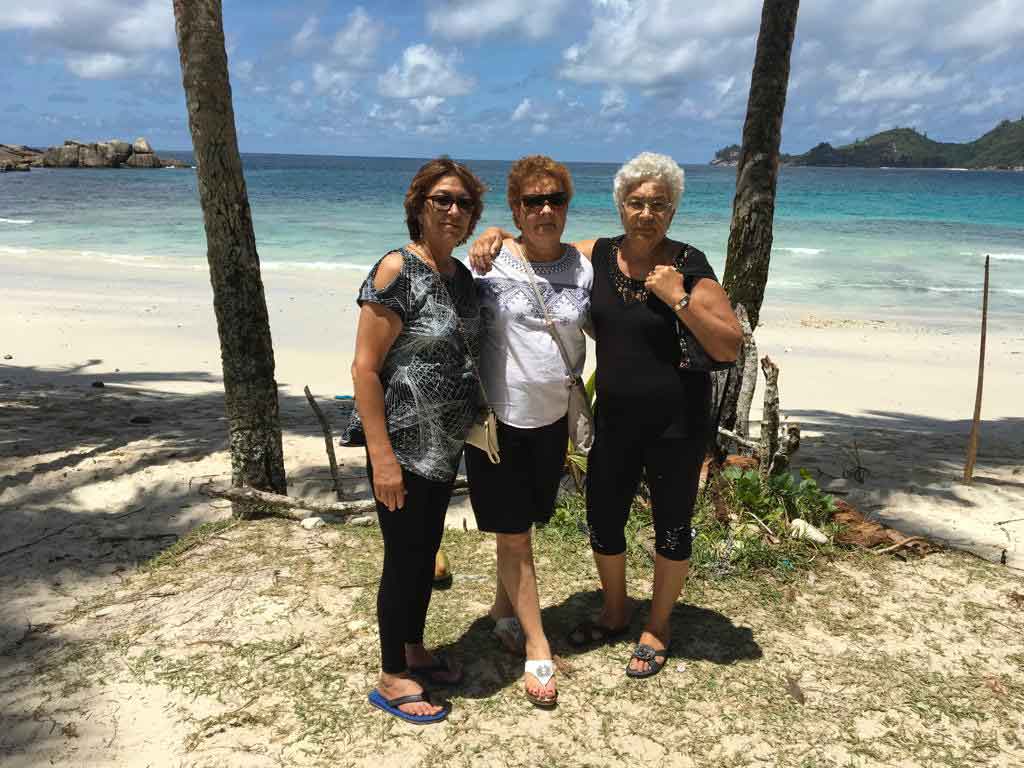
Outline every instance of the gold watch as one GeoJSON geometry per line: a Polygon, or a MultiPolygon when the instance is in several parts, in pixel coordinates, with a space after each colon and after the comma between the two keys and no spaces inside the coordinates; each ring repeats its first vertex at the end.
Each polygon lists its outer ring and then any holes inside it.
{"type": "Polygon", "coordinates": [[[679,301],[672,305],[673,312],[678,312],[683,309],[687,308],[690,302],[690,293],[685,293],[679,301]]]}

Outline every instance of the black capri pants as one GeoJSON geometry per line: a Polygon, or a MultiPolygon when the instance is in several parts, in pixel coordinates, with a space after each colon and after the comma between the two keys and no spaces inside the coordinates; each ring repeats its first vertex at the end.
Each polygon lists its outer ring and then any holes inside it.
{"type": "Polygon", "coordinates": [[[651,494],[656,552],[668,560],[687,561],[691,555],[691,524],[706,444],[703,434],[691,437],[661,437],[646,431],[612,430],[598,421],[594,444],[589,455],[586,482],[587,518],[592,549],[598,554],[617,555],[624,553],[626,548],[624,530],[641,477],[645,475],[651,494]]]}

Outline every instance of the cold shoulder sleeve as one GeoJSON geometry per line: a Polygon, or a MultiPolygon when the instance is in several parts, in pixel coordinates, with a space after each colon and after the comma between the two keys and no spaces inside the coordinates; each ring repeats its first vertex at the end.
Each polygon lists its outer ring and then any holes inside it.
{"type": "Polygon", "coordinates": [[[404,262],[402,269],[390,284],[379,290],[374,283],[377,272],[387,255],[374,265],[359,291],[357,298],[357,303],[360,307],[365,303],[376,303],[396,313],[404,324],[409,313],[410,307],[410,281],[407,268],[404,262]]]}

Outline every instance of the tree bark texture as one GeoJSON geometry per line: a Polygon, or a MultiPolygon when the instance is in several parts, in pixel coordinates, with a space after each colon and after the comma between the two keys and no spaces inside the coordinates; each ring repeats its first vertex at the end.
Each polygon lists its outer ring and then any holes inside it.
{"type": "MultiPolygon", "coordinates": [[[[184,89],[195,155],[199,191],[208,245],[208,257],[221,352],[231,457],[233,485],[286,494],[287,486],[283,459],[273,347],[249,204],[236,135],[220,0],[173,0],[184,89]]],[[[242,504],[235,505],[236,516],[248,516],[242,504]]]]}
{"type": "Polygon", "coordinates": [[[740,384],[736,408],[736,433],[742,437],[749,437],[749,415],[756,387],[758,366],[758,350],[753,335],[748,316],[743,305],[739,305],[737,315],[740,320],[744,336],[744,340],[741,351],[743,361],[740,374],[740,384]]]}
{"type": "Polygon", "coordinates": [[[760,471],[766,475],[770,472],[773,461],[779,449],[780,403],[778,389],[779,369],[769,357],[765,356],[761,361],[761,366],[766,381],[762,419],[761,423],[760,460],[760,471]]]}
{"type": "Polygon", "coordinates": [[[752,329],[756,329],[768,276],[773,235],[773,223],[783,116],[789,79],[790,59],[796,28],[799,0],[764,0],[737,173],[737,181],[723,285],[733,305],[741,303],[746,306],[752,329]]]}

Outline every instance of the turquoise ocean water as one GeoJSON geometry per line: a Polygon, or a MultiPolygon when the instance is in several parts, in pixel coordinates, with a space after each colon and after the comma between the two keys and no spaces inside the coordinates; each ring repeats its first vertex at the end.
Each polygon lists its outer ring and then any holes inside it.
{"type": "MultiPolygon", "coordinates": [[[[806,305],[866,313],[953,314],[978,313],[984,254],[992,254],[991,312],[1005,320],[1024,319],[1024,174],[935,170],[783,168],[778,190],[773,257],[765,303],[806,305]]],[[[168,261],[201,263],[205,258],[205,241],[193,170],[56,170],[38,169],[26,174],[11,173],[0,176],[0,258],[29,249],[73,251],[88,259],[110,257],[137,260],[157,266],[168,261]]],[[[264,155],[245,155],[245,168],[261,261],[266,269],[365,269],[390,248],[406,241],[402,200],[409,180],[422,160],[406,159],[264,155]]],[[[686,192],[671,233],[705,251],[720,275],[724,263],[736,169],[687,165],[686,192]]],[[[570,211],[566,239],[609,235],[621,231],[610,193],[615,164],[570,164],[577,189],[570,211]]],[[[503,196],[508,161],[468,161],[490,187],[482,224],[513,225],[503,196]]]]}

